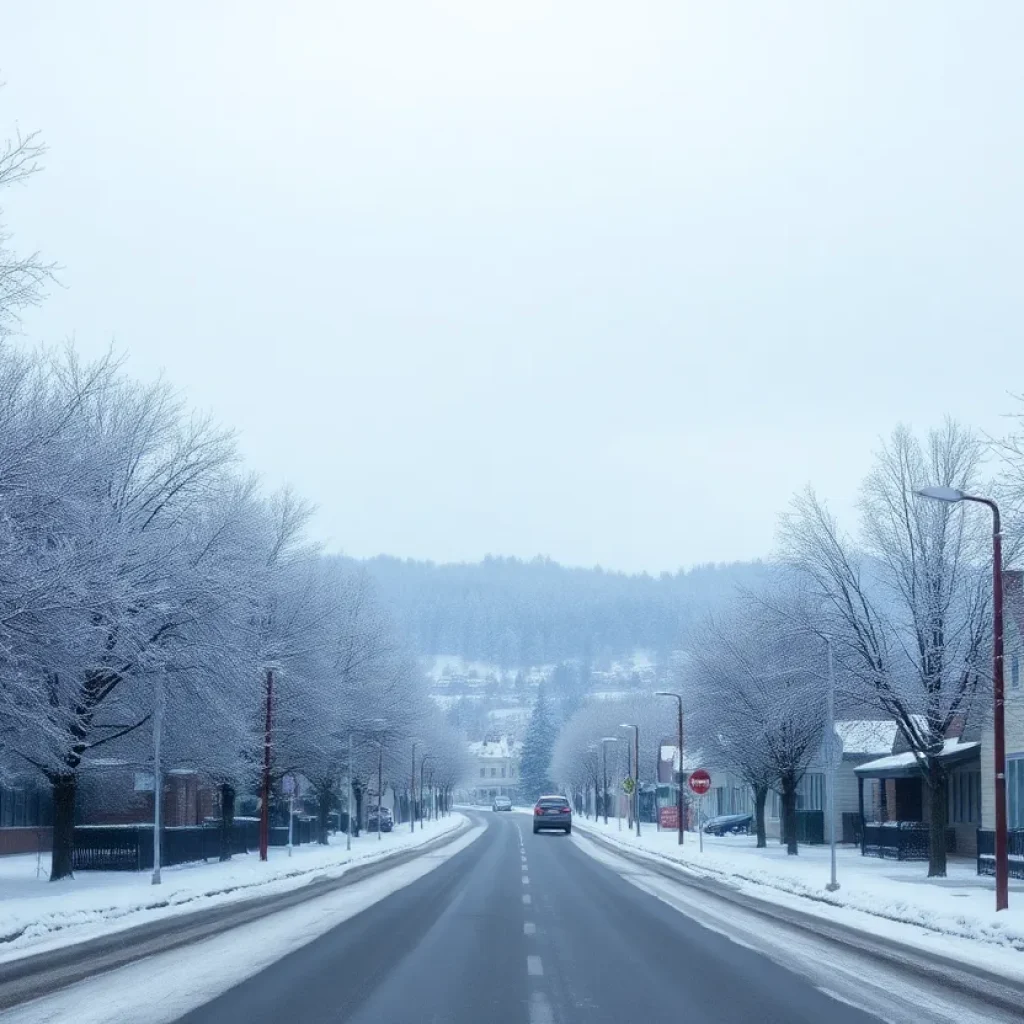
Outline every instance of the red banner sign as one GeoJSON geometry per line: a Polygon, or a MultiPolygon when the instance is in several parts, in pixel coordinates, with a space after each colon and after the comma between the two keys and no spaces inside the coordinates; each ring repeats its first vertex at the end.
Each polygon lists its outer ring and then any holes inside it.
{"type": "Polygon", "coordinates": [[[664,806],[659,809],[659,820],[661,828],[667,830],[674,830],[678,829],[679,821],[678,810],[678,806],[664,806]]]}

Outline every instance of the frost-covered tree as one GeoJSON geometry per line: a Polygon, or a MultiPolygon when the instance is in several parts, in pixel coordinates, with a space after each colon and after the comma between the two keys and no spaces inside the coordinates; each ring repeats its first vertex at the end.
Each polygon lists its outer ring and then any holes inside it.
{"type": "Polygon", "coordinates": [[[538,688],[537,696],[533,707],[523,742],[520,771],[522,792],[527,799],[532,800],[552,789],[551,774],[551,762],[554,745],[558,729],[543,683],[538,688]]]}
{"type": "Polygon", "coordinates": [[[978,699],[990,682],[986,669],[986,652],[991,641],[990,541],[983,518],[956,506],[915,498],[914,489],[931,483],[976,493],[981,481],[982,448],[975,434],[952,421],[919,440],[906,428],[898,427],[878,452],[874,468],[862,486],[861,529],[856,539],[845,535],[825,505],[810,491],[798,497],[783,524],[783,556],[813,596],[814,628],[832,635],[839,667],[861,703],[892,718],[917,761],[928,793],[930,825],[929,876],[945,876],[946,774],[940,755],[950,728],[979,712],[978,699]]]}
{"type": "MultiPolygon", "coordinates": [[[[53,280],[55,265],[44,260],[39,253],[21,254],[10,247],[11,237],[3,222],[3,211],[0,207],[0,342],[17,328],[19,312],[40,302],[46,285],[53,280]]],[[[0,142],[0,191],[25,182],[40,170],[40,161],[46,150],[38,131],[23,135],[19,133],[0,142]]]]}
{"type": "Polygon", "coordinates": [[[770,790],[777,788],[782,800],[782,832],[789,854],[797,854],[797,788],[821,746],[828,672],[821,645],[811,633],[780,629],[776,610],[797,606],[786,592],[771,594],[771,609],[752,599],[740,599],[718,616],[711,617],[693,634],[690,659],[683,675],[689,742],[710,764],[738,774],[754,791],[757,846],[765,846],[765,801],[770,790]]]}
{"type": "Polygon", "coordinates": [[[208,420],[188,417],[178,399],[163,382],[145,388],[119,378],[109,361],[85,368],[71,354],[46,364],[44,388],[59,413],[42,432],[35,421],[36,443],[23,452],[0,452],[0,471],[9,461],[15,473],[0,473],[0,496],[6,515],[9,557],[19,565],[26,596],[45,584],[46,600],[24,604],[18,592],[7,591],[10,611],[6,624],[18,633],[9,650],[6,745],[18,757],[37,768],[52,786],[54,807],[52,878],[70,874],[75,798],[80,768],[99,748],[133,732],[148,721],[152,708],[147,680],[166,671],[186,645],[196,640],[195,627],[215,598],[216,582],[207,575],[201,554],[190,547],[186,527],[235,457],[230,437],[208,420]],[[18,464],[19,454],[36,465],[34,475],[18,464]]]}

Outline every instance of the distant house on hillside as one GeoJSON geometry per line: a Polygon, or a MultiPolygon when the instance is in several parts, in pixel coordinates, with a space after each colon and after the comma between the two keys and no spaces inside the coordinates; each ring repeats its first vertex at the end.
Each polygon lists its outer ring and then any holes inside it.
{"type": "Polygon", "coordinates": [[[496,740],[485,740],[468,743],[468,749],[471,768],[467,787],[474,803],[486,804],[492,802],[495,796],[502,795],[515,799],[519,783],[519,772],[522,743],[503,737],[496,740]]]}

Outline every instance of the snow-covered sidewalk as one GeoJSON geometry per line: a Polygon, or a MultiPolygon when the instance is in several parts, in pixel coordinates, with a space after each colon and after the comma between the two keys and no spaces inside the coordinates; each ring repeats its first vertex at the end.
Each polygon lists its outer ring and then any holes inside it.
{"type": "Polygon", "coordinates": [[[74,879],[48,883],[49,856],[44,856],[37,876],[37,855],[0,857],[0,962],[88,939],[142,923],[213,906],[294,889],[322,879],[338,877],[354,865],[372,863],[417,846],[461,827],[466,818],[456,813],[411,832],[401,826],[377,839],[377,833],[366,833],[352,841],[351,851],[345,850],[346,835],[331,836],[329,846],[309,845],[295,847],[290,858],[286,848],[270,848],[268,862],[261,862],[256,853],[234,856],[230,861],[181,865],[163,869],[161,886],[151,885],[151,872],[79,872],[74,879]]]}
{"type": "Polygon", "coordinates": [[[838,892],[829,892],[830,858],[828,846],[801,846],[799,856],[790,858],[778,840],[769,840],[767,848],[758,850],[754,836],[705,837],[702,854],[697,833],[686,833],[684,847],[678,847],[676,832],[658,832],[654,825],[644,824],[639,840],[626,826],[575,817],[574,830],[586,834],[592,832],[626,848],[681,867],[693,873],[726,881],[751,895],[792,906],[889,938],[927,945],[947,955],[956,955],[954,948],[942,942],[943,937],[972,940],[981,955],[973,961],[991,968],[998,949],[1001,966],[1024,978],[1024,882],[1011,881],[1010,910],[995,913],[993,879],[977,877],[973,861],[950,861],[947,878],[928,880],[924,862],[903,863],[862,857],[858,849],[841,847],[837,852],[838,892]]]}

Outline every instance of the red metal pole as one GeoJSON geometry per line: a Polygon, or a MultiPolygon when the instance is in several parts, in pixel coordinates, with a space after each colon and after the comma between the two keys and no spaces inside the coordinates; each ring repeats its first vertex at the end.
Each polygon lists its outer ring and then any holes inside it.
{"type": "Polygon", "coordinates": [[[993,584],[994,588],[993,661],[995,796],[995,863],[996,911],[1008,908],[1008,855],[1004,702],[1003,582],[1002,577],[1001,523],[999,510],[995,502],[988,502],[993,513],[993,584]]]}
{"type": "Polygon", "coordinates": [[[261,811],[259,841],[259,851],[260,861],[268,860],[269,830],[270,763],[271,759],[273,670],[268,669],[266,676],[266,706],[264,755],[261,798],[261,811]]]}

